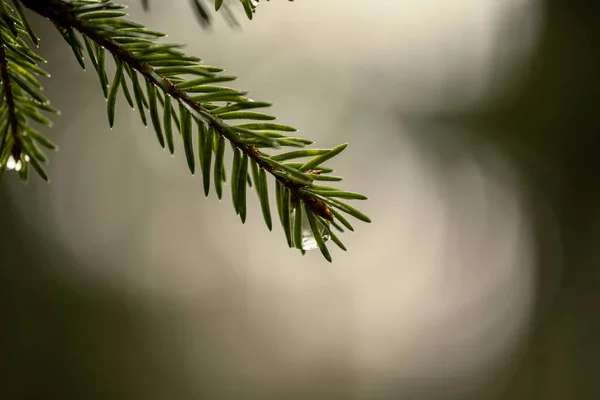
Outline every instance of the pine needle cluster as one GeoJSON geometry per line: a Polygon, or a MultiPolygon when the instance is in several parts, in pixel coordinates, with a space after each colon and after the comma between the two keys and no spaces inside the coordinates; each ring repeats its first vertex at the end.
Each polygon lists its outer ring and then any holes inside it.
{"type": "MultiPolygon", "coordinates": [[[[283,228],[288,246],[303,251],[317,247],[326,259],[332,261],[325,242],[330,239],[342,249],[347,250],[332,228],[338,233],[354,229],[347,216],[370,223],[367,216],[342,200],[365,200],[364,195],[329,186],[342,180],[325,163],[345,150],[346,144],[329,149],[306,148],[314,142],[294,135],[296,128],[275,122],[276,117],[261,111],[271,103],[251,100],[246,93],[228,86],[236,77],[224,74],[222,69],[202,63],[200,59],[182,52],[183,45],[163,43],[160,39],[165,35],[126,18],[125,6],[106,0],[14,0],[10,2],[0,0],[0,174],[7,170],[15,170],[25,181],[32,168],[44,181],[49,179],[43,165],[47,160],[42,148],[53,149],[57,148],[36,126],[52,126],[48,114],[58,114],[44,94],[38,77],[50,77],[41,65],[47,62],[35,52],[39,40],[27,18],[25,8],[50,20],[71,48],[76,60],[82,68],[91,67],[96,72],[102,93],[107,100],[107,116],[110,127],[114,125],[117,100],[121,96],[129,106],[136,109],[142,123],[153,128],[159,145],[174,154],[176,141],[181,139],[187,164],[191,173],[201,172],[204,192],[207,197],[212,188],[218,197],[222,199],[224,183],[228,182],[234,209],[243,223],[246,219],[248,187],[252,187],[258,196],[265,223],[270,231],[273,226],[269,196],[269,175],[274,188],[277,216],[283,228]],[[106,67],[107,58],[112,58],[116,72],[109,78],[106,67]],[[226,165],[226,154],[232,152],[232,162],[226,165]]],[[[259,2],[255,0],[240,0],[247,16],[251,19],[259,2]]],[[[223,8],[223,0],[215,0],[215,11],[223,8]]],[[[203,6],[195,0],[196,7],[203,6]]]]}

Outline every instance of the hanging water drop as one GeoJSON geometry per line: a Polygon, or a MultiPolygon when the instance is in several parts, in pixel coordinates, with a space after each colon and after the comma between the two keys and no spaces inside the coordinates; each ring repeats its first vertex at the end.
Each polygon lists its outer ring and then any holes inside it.
{"type": "MultiPolygon", "coordinates": [[[[318,245],[310,226],[309,220],[305,212],[302,212],[302,237],[301,246],[303,250],[307,251],[314,250],[318,249],[318,245]]],[[[319,231],[324,241],[328,241],[330,238],[329,231],[328,227],[324,225],[321,221],[317,221],[317,225],[319,226],[319,231]]],[[[295,215],[295,207],[290,213],[290,218],[292,227],[292,231],[294,231],[295,215]]]]}
{"type": "MultiPolygon", "coordinates": [[[[22,169],[23,165],[22,161],[19,159],[15,160],[15,159],[11,154],[8,159],[5,166],[6,170],[13,170],[17,172],[18,172],[22,169]]],[[[29,157],[25,154],[25,160],[29,162],[29,157]]]]}

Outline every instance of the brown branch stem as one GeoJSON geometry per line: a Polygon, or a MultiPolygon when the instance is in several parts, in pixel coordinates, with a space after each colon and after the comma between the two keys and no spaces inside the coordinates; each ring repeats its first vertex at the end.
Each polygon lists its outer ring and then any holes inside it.
{"type": "Polygon", "coordinates": [[[306,187],[274,173],[278,168],[260,159],[265,155],[253,145],[240,142],[226,129],[220,124],[213,122],[218,117],[214,116],[198,102],[193,101],[185,91],[177,88],[169,79],[155,72],[154,68],[148,63],[138,59],[133,52],[123,48],[118,42],[107,36],[101,31],[91,26],[72,12],[72,5],[61,0],[20,0],[23,4],[33,11],[57,24],[62,27],[74,29],[109,51],[118,59],[125,63],[143,75],[145,79],[155,83],[164,93],[185,104],[198,113],[207,117],[212,128],[220,135],[232,143],[237,148],[258,164],[258,166],[271,174],[277,180],[291,191],[292,196],[308,204],[316,214],[328,220],[333,220],[333,216],[328,206],[321,200],[300,189],[306,187]]]}

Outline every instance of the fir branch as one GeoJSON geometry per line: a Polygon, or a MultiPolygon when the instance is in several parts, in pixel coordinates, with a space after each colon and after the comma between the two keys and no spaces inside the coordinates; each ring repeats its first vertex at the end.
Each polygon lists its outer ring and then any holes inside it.
{"type": "MultiPolygon", "coordinates": [[[[22,146],[19,134],[19,127],[13,92],[13,84],[9,73],[8,64],[9,61],[7,55],[6,46],[1,35],[0,38],[0,78],[2,85],[6,110],[6,133],[2,137],[2,142],[8,139],[9,133],[13,142],[11,153],[12,157],[16,160],[20,159],[20,155],[22,146]]],[[[0,149],[4,147],[1,143],[0,145],[0,149]]]]}
{"type": "Polygon", "coordinates": [[[43,136],[32,126],[31,122],[49,126],[52,122],[41,113],[44,112],[58,113],[41,93],[42,86],[35,76],[50,76],[37,63],[46,61],[30,49],[22,37],[26,38],[34,44],[38,44],[38,39],[28,21],[20,2],[13,0],[14,9],[4,1],[0,1],[0,97],[4,100],[0,106],[0,177],[6,169],[16,170],[22,179],[27,180],[28,168],[30,164],[45,181],[49,179],[42,165],[47,159],[37,144],[53,149],[57,147],[43,136]]]}
{"type": "MultiPolygon", "coordinates": [[[[362,212],[334,198],[362,200],[367,198],[360,194],[312,184],[314,180],[337,181],[342,179],[327,174],[334,171],[321,164],[341,153],[347,146],[343,145],[331,149],[299,150],[272,155],[265,153],[264,149],[277,149],[283,147],[304,147],[313,141],[286,135],[297,130],[289,126],[270,122],[276,117],[251,110],[270,106],[269,102],[257,102],[245,97],[246,93],[226,87],[212,85],[236,79],[221,73],[221,69],[202,64],[199,59],[179,51],[180,45],[164,44],[157,42],[164,34],[149,30],[139,24],[124,18],[123,6],[104,0],[15,0],[53,23],[71,48],[79,64],[85,69],[84,52],[88,55],[91,63],[98,75],[107,104],[108,122],[113,125],[118,92],[122,90],[129,105],[137,106],[142,122],[146,124],[145,109],[149,111],[152,124],[160,144],[165,148],[165,136],[169,151],[173,152],[173,124],[181,135],[188,165],[193,175],[196,165],[193,142],[194,121],[198,128],[198,154],[205,194],[209,193],[213,155],[215,189],[220,199],[226,175],[223,160],[226,140],[230,143],[234,156],[231,178],[232,199],[236,212],[244,223],[246,218],[246,188],[254,183],[266,225],[271,229],[271,222],[266,173],[275,177],[277,206],[289,247],[298,247],[304,255],[305,230],[312,232],[311,248],[319,248],[324,257],[332,261],[325,243],[330,237],[345,251],[343,244],[329,230],[330,223],[341,230],[340,223],[352,230],[351,225],[332,207],[366,222],[371,222],[362,212]],[[110,52],[115,60],[116,72],[110,84],[105,67],[105,51],[110,52]],[[145,80],[145,94],[138,80],[138,74],[145,80]],[[230,121],[245,120],[250,122],[234,125],[230,121]],[[128,77],[133,91],[129,90],[128,77]]],[[[19,84],[26,94],[41,104],[47,103],[44,97],[27,85],[19,84]]],[[[258,1],[240,0],[250,19],[258,1]]],[[[19,120],[18,110],[7,101],[8,121],[19,120]],[[11,119],[11,111],[17,119],[11,119]]],[[[23,32],[32,32],[28,24],[22,21],[24,14],[20,11],[16,23],[23,32]]],[[[3,84],[6,99],[10,95],[10,85],[3,84]]],[[[29,152],[38,159],[43,159],[35,150],[29,152]]],[[[38,170],[39,163],[32,159],[32,165],[38,170]]]]}

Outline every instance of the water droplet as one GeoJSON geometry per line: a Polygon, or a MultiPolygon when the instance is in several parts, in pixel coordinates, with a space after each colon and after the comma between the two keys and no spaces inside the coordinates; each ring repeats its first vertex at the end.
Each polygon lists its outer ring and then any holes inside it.
{"type": "Polygon", "coordinates": [[[8,159],[6,165],[6,169],[8,170],[12,170],[16,169],[17,164],[15,160],[11,154],[8,159]]]}
{"type": "MultiPolygon", "coordinates": [[[[8,159],[5,166],[6,170],[13,170],[17,172],[18,172],[22,169],[23,165],[22,161],[19,159],[20,160],[15,160],[13,156],[11,154],[8,159]]],[[[29,156],[25,155],[25,160],[29,162],[29,156]]]]}
{"type": "Polygon", "coordinates": [[[250,0],[250,2],[253,7],[257,7],[259,5],[260,1],[261,0],[250,0]]]}
{"type": "MultiPolygon", "coordinates": [[[[318,249],[318,245],[316,240],[311,229],[309,221],[305,212],[302,212],[302,249],[306,251],[314,250],[318,249]]],[[[319,231],[324,241],[328,241],[330,237],[328,232],[328,228],[324,224],[319,221],[316,221],[319,227],[319,231]]],[[[292,227],[292,232],[294,231],[295,213],[295,209],[291,211],[290,216],[292,227]]]]}

